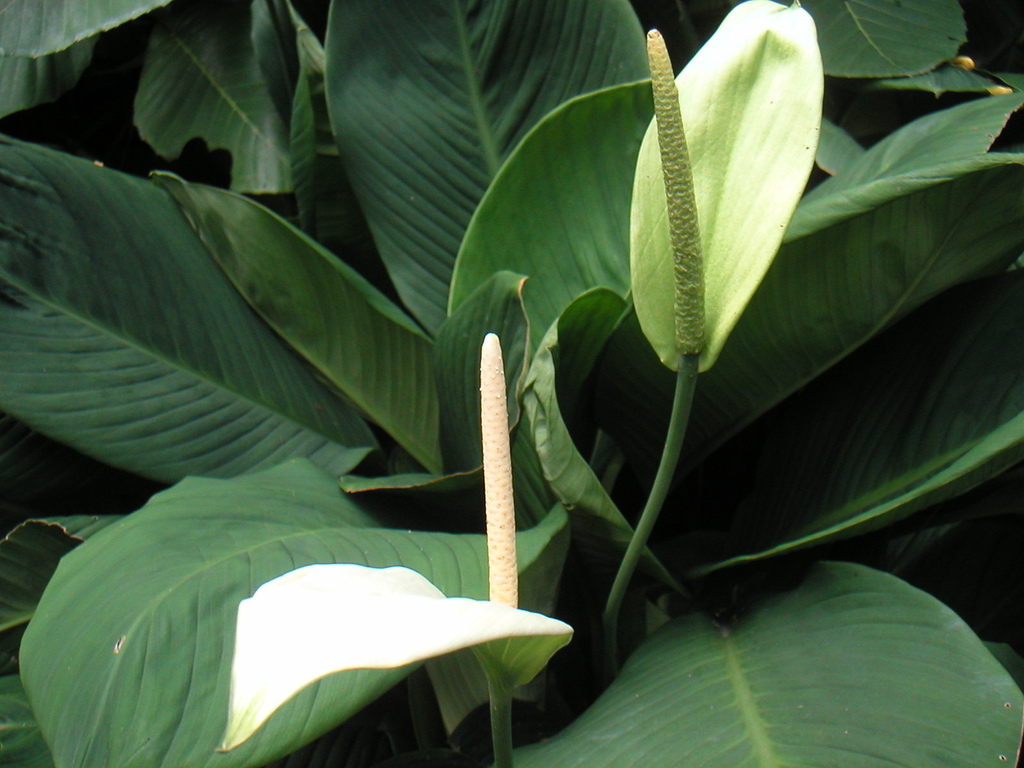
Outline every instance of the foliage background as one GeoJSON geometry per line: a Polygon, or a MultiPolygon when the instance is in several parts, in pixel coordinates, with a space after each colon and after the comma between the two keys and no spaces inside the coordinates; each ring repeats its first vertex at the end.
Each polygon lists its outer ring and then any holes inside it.
{"type": "Polygon", "coordinates": [[[472,339],[498,330],[510,362],[519,510],[528,540],[523,566],[527,604],[562,615],[578,629],[575,642],[555,659],[546,690],[528,691],[519,729],[528,742],[574,723],[549,745],[520,752],[522,764],[818,764],[836,743],[808,743],[806,735],[853,729],[861,756],[886,743],[895,764],[994,765],[1012,761],[1020,731],[1021,634],[1021,290],[1017,260],[1024,248],[1024,174],[1020,166],[1024,14],[1010,0],[864,2],[856,19],[831,0],[802,3],[816,20],[828,80],[818,166],[780,254],[717,366],[701,378],[677,483],[629,602],[623,638],[632,656],[609,691],[595,670],[600,603],[656,467],[672,385],[627,309],[631,165],[651,111],[640,29],[659,26],[680,69],[728,11],[730,2],[441,3],[236,2],[62,3],[7,2],[0,44],[0,244],[0,541],[1,759],[15,765],[416,765],[415,760],[486,761],[473,665],[455,657],[416,673],[359,673],[320,684],[247,751],[214,756],[234,605],[263,581],[300,563],[333,560],[417,566],[449,593],[477,595],[482,584],[472,339]],[[450,66],[465,65],[466,39],[480,59],[478,91],[451,90],[450,66]],[[641,720],[651,725],[606,750],[607,734],[641,720]],[[725,663],[696,689],[680,683],[725,663]],[[737,753],[701,741],[712,732],[737,753]],[[835,691],[856,690],[839,708],[835,691]]]}

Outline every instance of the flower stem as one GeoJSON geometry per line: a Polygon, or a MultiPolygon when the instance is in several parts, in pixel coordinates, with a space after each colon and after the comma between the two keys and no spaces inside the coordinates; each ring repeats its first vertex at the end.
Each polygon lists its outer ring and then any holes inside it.
{"type": "Polygon", "coordinates": [[[494,679],[489,679],[489,688],[492,740],[494,755],[493,768],[513,768],[512,709],[512,699],[511,690],[500,685],[496,685],[494,679]]]}
{"type": "Polygon", "coordinates": [[[670,420],[661,458],[648,499],[614,580],[603,615],[605,662],[606,677],[609,682],[618,672],[618,620],[625,593],[634,572],[669,491],[681,451],[691,408],[698,372],[699,354],[681,355],[677,374],[670,420]]]}

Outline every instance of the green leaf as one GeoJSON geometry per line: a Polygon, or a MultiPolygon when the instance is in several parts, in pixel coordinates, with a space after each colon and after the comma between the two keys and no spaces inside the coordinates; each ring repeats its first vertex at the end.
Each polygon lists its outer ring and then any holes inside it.
{"type": "Polygon", "coordinates": [[[632,179],[640,142],[651,116],[650,87],[646,81],[610,88],[577,97],[555,109],[527,134],[498,173],[470,221],[453,272],[448,312],[456,310],[478,286],[501,268],[530,276],[525,289],[527,310],[532,328],[545,329],[557,320],[563,309],[581,293],[603,285],[625,295],[628,291],[628,220],[632,179]]]}
{"type": "Polygon", "coordinates": [[[256,15],[248,3],[210,3],[191,6],[160,18],[151,35],[136,96],[134,117],[140,136],[165,158],[176,159],[191,138],[203,138],[211,149],[225,148],[232,154],[231,189],[253,193],[289,192],[292,188],[288,114],[279,111],[262,65],[269,57],[254,45],[256,15]]]}
{"type": "Polygon", "coordinates": [[[806,0],[803,4],[818,25],[825,71],[828,75],[847,77],[889,77],[922,73],[953,57],[966,39],[966,29],[962,11],[957,0],[861,0],[855,3],[842,0],[806,0]]]}
{"type": "Polygon", "coordinates": [[[995,164],[1018,161],[1016,156],[985,155],[1010,118],[1024,101],[1024,94],[1016,94],[979,99],[922,117],[883,139],[834,176],[820,184],[802,200],[786,233],[785,240],[789,243],[836,223],[870,211],[897,196],[908,194],[995,164]]]}
{"type": "Polygon", "coordinates": [[[572,628],[556,619],[495,602],[446,596],[418,572],[403,567],[373,568],[351,564],[316,564],[294,570],[266,583],[239,605],[227,727],[221,747],[230,751],[252,736],[282,704],[313,682],[333,673],[362,669],[395,669],[483,643],[512,639],[520,655],[488,662],[499,668],[499,674],[528,682],[545,666],[551,655],[571,638],[572,628]]]}
{"type": "Polygon", "coordinates": [[[35,520],[20,524],[0,541],[0,632],[26,623],[31,619],[37,603],[62,556],[73,549],[81,541],[68,534],[61,525],[35,520]]]}
{"type": "Polygon", "coordinates": [[[483,337],[490,332],[497,334],[502,344],[510,427],[520,420],[517,393],[520,379],[525,370],[528,355],[529,331],[524,313],[522,298],[524,277],[508,271],[499,271],[477,289],[441,327],[437,336],[434,366],[441,406],[441,437],[446,470],[450,472],[468,471],[481,466],[480,379],[480,350],[483,337]]]}
{"type": "Polygon", "coordinates": [[[881,80],[875,84],[878,88],[890,90],[917,90],[926,91],[938,96],[947,92],[966,93],[984,93],[997,84],[980,73],[966,70],[956,66],[942,66],[930,72],[918,75],[881,80]]]}
{"type": "Polygon", "coordinates": [[[650,638],[628,661],[618,679],[589,710],[548,743],[516,751],[516,768],[710,765],[752,768],[843,766],[862,768],[917,768],[924,765],[964,768],[1012,763],[1019,745],[1022,695],[1006,672],[955,614],[932,598],[890,576],[860,566],[834,563],[816,565],[796,591],[760,600],[728,628],[697,614],[678,618],[650,638]]]}
{"type": "Polygon", "coordinates": [[[3,764],[12,768],[53,768],[54,763],[46,744],[38,729],[29,703],[17,674],[0,677],[0,734],[2,741],[3,764]]]}
{"type": "Polygon", "coordinates": [[[154,185],[59,153],[9,141],[0,142],[0,277],[4,298],[0,302],[0,408],[33,428],[102,461],[157,480],[174,481],[187,474],[229,475],[275,464],[293,456],[309,456],[338,475],[351,470],[376,442],[365,423],[313,376],[235,292],[168,195],[154,185]]]}
{"type": "Polygon", "coordinates": [[[0,117],[53,100],[74,86],[90,62],[97,38],[92,36],[60,52],[36,58],[25,56],[0,55],[0,117]]]}
{"type": "MultiPolygon", "coordinates": [[[[1024,248],[1024,200],[1021,196],[1024,172],[1016,155],[991,154],[958,159],[956,150],[944,151],[940,146],[932,151],[953,160],[890,178],[885,176],[823,198],[819,210],[838,219],[829,225],[814,213],[801,216],[802,205],[788,231],[804,222],[810,233],[785,243],[715,367],[703,375],[696,391],[683,459],[683,469],[691,468],[730,436],[813,379],[889,325],[951,286],[1007,268],[1024,248]],[[866,204],[856,201],[863,190],[866,204]]],[[[663,433],[672,393],[672,375],[651,365],[651,356],[634,341],[611,345],[603,367],[599,415],[602,424],[638,465],[641,476],[652,474],[658,458],[649,449],[663,433]],[[643,386],[622,386],[635,379],[643,386]]],[[[989,143],[985,126],[998,133],[999,119],[991,114],[974,125],[982,134],[975,146],[989,143]]],[[[876,169],[886,165],[872,148],[857,164],[876,169]]],[[[902,148],[894,157],[913,152],[912,140],[892,140],[902,148]]],[[[917,140],[929,145],[933,137],[919,136],[917,140]]]]}
{"type": "MultiPolygon", "coordinates": [[[[533,432],[536,448],[546,479],[564,506],[569,510],[575,543],[594,568],[610,580],[633,534],[633,530],[574,443],[562,414],[560,402],[563,392],[567,403],[574,403],[572,395],[582,383],[624,310],[624,300],[609,289],[596,289],[583,295],[566,308],[557,324],[553,325],[541,343],[524,382],[523,406],[533,432]],[[571,369],[574,377],[570,382],[556,383],[562,349],[577,358],[571,369]]],[[[674,584],[673,579],[649,552],[641,562],[641,567],[665,583],[674,584]]]]}
{"type": "Polygon", "coordinates": [[[1019,505],[1012,514],[967,521],[938,529],[929,529],[913,537],[927,539],[921,545],[908,547],[894,565],[893,572],[901,578],[933,595],[954,610],[984,639],[1017,645],[1024,640],[1024,607],[1018,597],[1024,587],[1024,565],[1018,555],[1024,543],[1024,517],[1016,513],[1019,505]]]}
{"type": "MultiPolygon", "coordinates": [[[[338,724],[401,679],[409,670],[362,670],[333,675],[308,688],[279,710],[259,733],[232,754],[214,753],[225,727],[237,605],[263,583],[305,564],[343,562],[380,567],[402,565],[422,573],[447,595],[483,599],[487,593],[485,537],[386,529],[338,490],[336,479],[305,461],[294,461],[267,471],[229,480],[189,479],[158,495],[144,508],[100,532],[64,558],[39,605],[22,643],[22,676],[41,727],[59,765],[69,768],[158,765],[168,768],[203,768],[207,766],[260,766],[301,746],[338,724]]],[[[526,570],[556,537],[564,519],[519,535],[520,568],[526,570]]]]}
{"type": "Polygon", "coordinates": [[[428,469],[439,470],[437,390],[433,383],[431,343],[413,321],[349,267],[279,217],[245,197],[211,187],[190,184],[170,175],[159,175],[156,181],[172,195],[199,238],[238,290],[275,331],[304,356],[368,418],[382,427],[428,469]]]}
{"type": "Polygon", "coordinates": [[[940,297],[840,365],[800,395],[790,399],[774,421],[758,471],[759,482],[734,524],[744,554],[726,561],[731,563],[763,557],[881,527],[937,502],[968,490],[1024,458],[1024,345],[1018,340],[1024,319],[1024,273],[1016,272],[962,286],[940,297]]]}
{"type": "Polygon", "coordinates": [[[885,328],[952,285],[1005,269],[1024,248],[1024,167],[1013,165],[972,173],[951,182],[892,200],[866,215],[853,218],[786,245],[735,333],[732,347],[697,389],[689,433],[691,461],[810,381],[885,328]]]}
{"type": "Polygon", "coordinates": [[[84,3],[73,0],[0,0],[0,16],[5,21],[0,27],[0,55],[29,57],[34,58],[62,50],[99,32],[113,28],[150,11],[168,4],[171,0],[100,0],[84,3]]]}
{"type": "MultiPolygon", "coordinates": [[[[823,81],[813,22],[798,5],[789,8],[767,0],[752,0],[735,7],[718,30],[677,77],[681,112],[690,156],[704,262],[706,331],[700,370],[710,369],[777,252],[784,232],[803,191],[814,160],[822,108],[823,81]]],[[[655,125],[652,121],[641,145],[633,188],[630,257],[633,300],[643,331],[665,366],[676,370],[680,356],[676,341],[674,261],[669,240],[665,188],[655,125]]]]}
{"type": "Polygon", "coordinates": [[[472,213],[506,157],[535,124],[559,104],[579,94],[646,76],[642,36],[631,6],[624,0],[569,0],[555,4],[537,0],[513,4],[492,0],[471,7],[456,0],[411,5],[397,0],[363,0],[332,6],[327,37],[327,91],[338,147],[385,264],[403,302],[424,327],[433,333],[445,318],[453,263],[472,213]]]}
{"type": "Polygon", "coordinates": [[[827,119],[822,119],[821,130],[815,161],[817,165],[829,174],[833,176],[844,172],[858,160],[865,150],[854,138],[841,127],[827,119]]]}
{"type": "Polygon", "coordinates": [[[92,506],[97,502],[110,505],[116,499],[127,499],[145,491],[148,484],[138,478],[111,468],[46,437],[6,414],[0,414],[0,498],[14,501],[51,503],[72,502],[76,510],[92,506]]]}

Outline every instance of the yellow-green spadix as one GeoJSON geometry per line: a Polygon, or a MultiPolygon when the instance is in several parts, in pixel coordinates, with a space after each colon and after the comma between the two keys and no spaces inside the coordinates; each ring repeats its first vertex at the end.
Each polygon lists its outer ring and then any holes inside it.
{"type": "MultiPolygon", "coordinates": [[[[807,182],[816,151],[821,118],[823,75],[813,20],[799,5],[787,6],[766,0],[749,0],[733,8],[720,27],[675,79],[692,176],[697,228],[703,260],[705,329],[699,369],[706,370],[716,361],[727,338],[768,269],[807,182]]],[[[680,355],[690,351],[681,348],[676,317],[678,302],[665,187],[656,124],[653,119],[641,146],[635,174],[631,220],[631,289],[638,318],[646,337],[667,367],[678,368],[680,355]]]]}

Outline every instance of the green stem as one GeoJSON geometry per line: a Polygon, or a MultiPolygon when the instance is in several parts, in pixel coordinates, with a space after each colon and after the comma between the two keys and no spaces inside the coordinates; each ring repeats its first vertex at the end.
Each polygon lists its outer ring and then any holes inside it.
{"type": "Polygon", "coordinates": [[[512,696],[511,689],[496,684],[489,673],[489,687],[492,741],[494,753],[493,768],[513,768],[512,711],[512,696]]]}
{"type": "Polygon", "coordinates": [[[681,356],[677,375],[670,420],[662,455],[648,499],[614,580],[603,615],[604,633],[605,668],[608,683],[618,672],[618,620],[625,593],[670,489],[685,435],[698,373],[699,354],[687,354],[681,356]]]}

